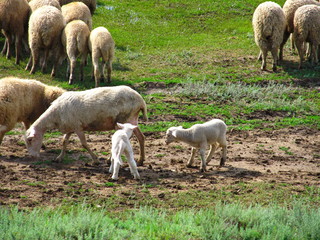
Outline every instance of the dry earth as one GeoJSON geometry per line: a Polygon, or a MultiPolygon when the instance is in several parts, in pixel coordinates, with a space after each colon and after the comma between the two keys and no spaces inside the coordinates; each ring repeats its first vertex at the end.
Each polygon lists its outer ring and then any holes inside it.
{"type": "MultiPolygon", "coordinates": [[[[164,192],[170,192],[175,193],[193,189],[206,191],[241,182],[290,183],[302,189],[306,186],[320,186],[320,138],[318,130],[302,127],[297,127],[271,131],[256,130],[252,131],[228,131],[228,139],[227,162],[225,167],[218,168],[220,150],[209,164],[207,173],[199,173],[199,158],[194,168],[186,168],[186,163],[190,154],[190,147],[183,144],[174,144],[167,146],[164,141],[164,133],[146,133],[146,161],[139,171],[142,178],[140,182],[133,180],[127,167],[120,168],[119,179],[115,187],[110,182],[110,175],[108,171],[108,152],[110,148],[110,134],[88,134],[88,142],[99,156],[101,163],[98,167],[90,164],[88,153],[82,150],[80,143],[75,136],[70,140],[68,158],[72,159],[59,164],[51,161],[58,155],[61,137],[56,137],[46,140],[46,151],[42,150],[41,155],[41,161],[36,161],[27,156],[27,152],[21,135],[6,136],[0,148],[1,152],[0,161],[0,205],[18,204],[22,207],[29,207],[58,204],[64,201],[82,199],[107,199],[118,194],[128,198],[132,197],[132,192],[141,192],[141,185],[157,186],[148,189],[149,194],[164,199],[164,192]]],[[[134,137],[132,141],[135,151],[135,157],[138,158],[138,147],[137,142],[134,137]]]]}

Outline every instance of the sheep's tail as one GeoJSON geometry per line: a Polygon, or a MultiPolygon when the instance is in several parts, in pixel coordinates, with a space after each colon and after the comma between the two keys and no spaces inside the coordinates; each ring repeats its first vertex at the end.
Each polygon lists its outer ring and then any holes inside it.
{"type": "Polygon", "coordinates": [[[113,157],[114,161],[118,161],[120,165],[123,165],[123,162],[121,156],[121,151],[122,153],[121,149],[124,149],[124,145],[123,147],[124,143],[122,142],[120,142],[118,147],[117,147],[115,151],[112,151],[112,159],[113,157]]]}
{"type": "Polygon", "coordinates": [[[144,121],[148,121],[147,111],[147,107],[145,102],[143,100],[144,103],[142,107],[141,106],[141,110],[143,114],[143,119],[144,121]]]}

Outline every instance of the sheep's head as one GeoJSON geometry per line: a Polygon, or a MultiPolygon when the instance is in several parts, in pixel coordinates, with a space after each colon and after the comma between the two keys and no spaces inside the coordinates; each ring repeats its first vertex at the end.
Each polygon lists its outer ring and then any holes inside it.
{"type": "Polygon", "coordinates": [[[170,127],[166,132],[166,144],[169,144],[175,141],[176,141],[177,134],[176,136],[177,130],[182,129],[182,126],[178,126],[180,127],[170,127]]]}
{"type": "Polygon", "coordinates": [[[39,133],[38,133],[32,128],[31,128],[27,130],[25,136],[25,142],[29,153],[32,157],[39,158],[40,156],[40,149],[42,145],[43,134],[39,133]]]}
{"type": "Polygon", "coordinates": [[[122,124],[121,123],[117,123],[117,128],[119,129],[123,129],[126,133],[129,138],[131,137],[133,130],[137,128],[139,126],[134,125],[130,123],[126,123],[122,124]]]}

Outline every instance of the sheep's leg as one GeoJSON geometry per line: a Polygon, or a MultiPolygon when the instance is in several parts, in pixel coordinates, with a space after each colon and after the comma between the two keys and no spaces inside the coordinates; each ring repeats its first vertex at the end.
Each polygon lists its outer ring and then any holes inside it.
{"type": "Polygon", "coordinates": [[[67,60],[67,66],[66,79],[69,80],[70,74],[70,61],[68,57],[67,60]]]}
{"type": "Polygon", "coordinates": [[[87,53],[86,53],[82,55],[80,65],[80,81],[84,81],[84,67],[87,63],[86,64],[87,60],[87,53]]]}
{"type": "Polygon", "coordinates": [[[211,160],[214,153],[217,147],[217,144],[212,144],[210,148],[210,151],[208,155],[206,160],[206,164],[208,164],[211,160]]]}
{"type": "Polygon", "coordinates": [[[109,169],[109,173],[113,173],[114,171],[114,160],[111,156],[111,163],[109,169]]]}
{"type": "Polygon", "coordinates": [[[117,180],[118,179],[118,175],[120,167],[120,163],[119,159],[115,159],[113,165],[113,173],[111,178],[114,180],[117,180]]]}
{"type": "Polygon", "coordinates": [[[260,50],[257,60],[260,61],[262,60],[262,51],[260,50]]]}
{"type": "Polygon", "coordinates": [[[290,31],[289,33],[286,29],[283,36],[283,40],[281,44],[280,45],[279,56],[279,60],[282,61],[283,59],[283,50],[284,46],[288,39],[290,35],[290,31]]]}
{"type": "Polygon", "coordinates": [[[3,55],[5,55],[7,50],[7,40],[5,39],[4,45],[2,50],[1,53],[3,55]]]}
{"type": "Polygon", "coordinates": [[[73,58],[70,59],[70,70],[69,83],[70,85],[73,84],[74,75],[74,71],[76,64],[76,58],[71,57],[73,58]]]}
{"type": "Polygon", "coordinates": [[[197,149],[193,147],[192,146],[191,155],[191,156],[189,160],[188,161],[186,166],[188,167],[192,167],[194,160],[194,159],[196,152],[197,149]]]}
{"type": "Polygon", "coordinates": [[[137,137],[139,143],[140,149],[140,158],[137,164],[139,165],[137,166],[142,166],[145,159],[145,137],[143,133],[141,131],[139,127],[138,127],[133,130],[134,135],[137,137]]]}
{"type": "Polygon", "coordinates": [[[200,171],[203,172],[207,171],[206,170],[206,165],[205,154],[206,148],[202,148],[204,147],[200,148],[199,153],[200,153],[201,161],[200,171]]]}
{"type": "Polygon", "coordinates": [[[222,146],[222,157],[220,161],[220,167],[224,166],[226,161],[226,145],[222,146]]]}
{"type": "Polygon", "coordinates": [[[138,172],[136,163],[134,159],[133,150],[130,144],[128,147],[127,145],[128,150],[126,151],[125,152],[126,158],[127,158],[131,173],[134,177],[134,179],[140,179],[140,176],[138,172]]]}
{"type": "Polygon", "coordinates": [[[38,64],[39,58],[39,49],[35,49],[34,47],[31,47],[31,56],[33,56],[29,58],[31,59],[32,57],[32,67],[30,71],[30,74],[34,74],[35,73],[36,65],[38,64]]]}
{"type": "Polygon", "coordinates": [[[264,49],[262,51],[262,61],[261,70],[265,71],[266,69],[266,65],[267,51],[268,50],[264,49]]]}
{"type": "Polygon", "coordinates": [[[44,57],[41,68],[42,73],[44,73],[46,69],[47,61],[49,53],[49,50],[47,49],[45,49],[44,53],[44,57]]]}
{"type": "Polygon", "coordinates": [[[64,135],[63,138],[62,149],[59,155],[56,159],[56,161],[60,162],[64,159],[66,152],[67,145],[70,137],[72,133],[68,133],[64,135]]]}
{"type": "Polygon", "coordinates": [[[106,66],[107,70],[107,82],[110,83],[111,83],[111,77],[112,67],[112,63],[110,60],[108,61],[104,64],[104,69],[106,66]]]}
{"type": "Polygon", "coordinates": [[[0,131],[1,129],[0,134],[0,145],[2,143],[4,136],[6,132],[6,128],[7,130],[6,126],[4,126],[0,125],[0,131]]]}
{"type": "Polygon", "coordinates": [[[26,66],[25,70],[29,70],[31,67],[32,63],[33,59],[32,61],[32,55],[30,54],[29,60],[26,66]]]}
{"type": "Polygon", "coordinates": [[[21,50],[22,37],[20,36],[16,36],[15,47],[16,55],[16,59],[15,63],[18,64],[19,64],[20,60],[20,50],[21,52],[20,48],[21,50]]]}
{"type": "Polygon", "coordinates": [[[6,40],[5,40],[7,43],[7,47],[6,51],[7,50],[6,54],[6,58],[9,59],[10,59],[11,55],[11,51],[12,37],[10,33],[9,34],[5,31],[3,31],[3,33],[5,36],[6,40]]]}
{"type": "Polygon", "coordinates": [[[89,153],[91,157],[95,164],[98,163],[99,163],[99,162],[96,155],[92,152],[88,145],[86,140],[85,135],[83,132],[76,132],[76,133],[78,136],[82,145],[89,153]]]}
{"type": "Polygon", "coordinates": [[[99,62],[99,56],[93,52],[92,54],[92,58],[93,72],[92,76],[95,80],[95,87],[98,87],[100,84],[100,79],[99,62]]]}
{"type": "Polygon", "coordinates": [[[273,48],[271,51],[271,52],[273,59],[273,71],[275,72],[277,69],[278,59],[277,52],[278,52],[277,48],[273,48]]]}
{"type": "Polygon", "coordinates": [[[299,40],[296,36],[295,38],[295,44],[298,51],[299,57],[299,64],[298,69],[301,69],[302,65],[302,63],[304,60],[304,52],[305,52],[304,50],[303,41],[299,40]]]}

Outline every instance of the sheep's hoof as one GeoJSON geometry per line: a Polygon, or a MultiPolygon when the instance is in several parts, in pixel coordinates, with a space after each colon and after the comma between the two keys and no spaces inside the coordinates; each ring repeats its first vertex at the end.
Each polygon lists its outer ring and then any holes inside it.
{"type": "Polygon", "coordinates": [[[137,166],[143,166],[144,160],[140,160],[137,162],[137,166]]]}

